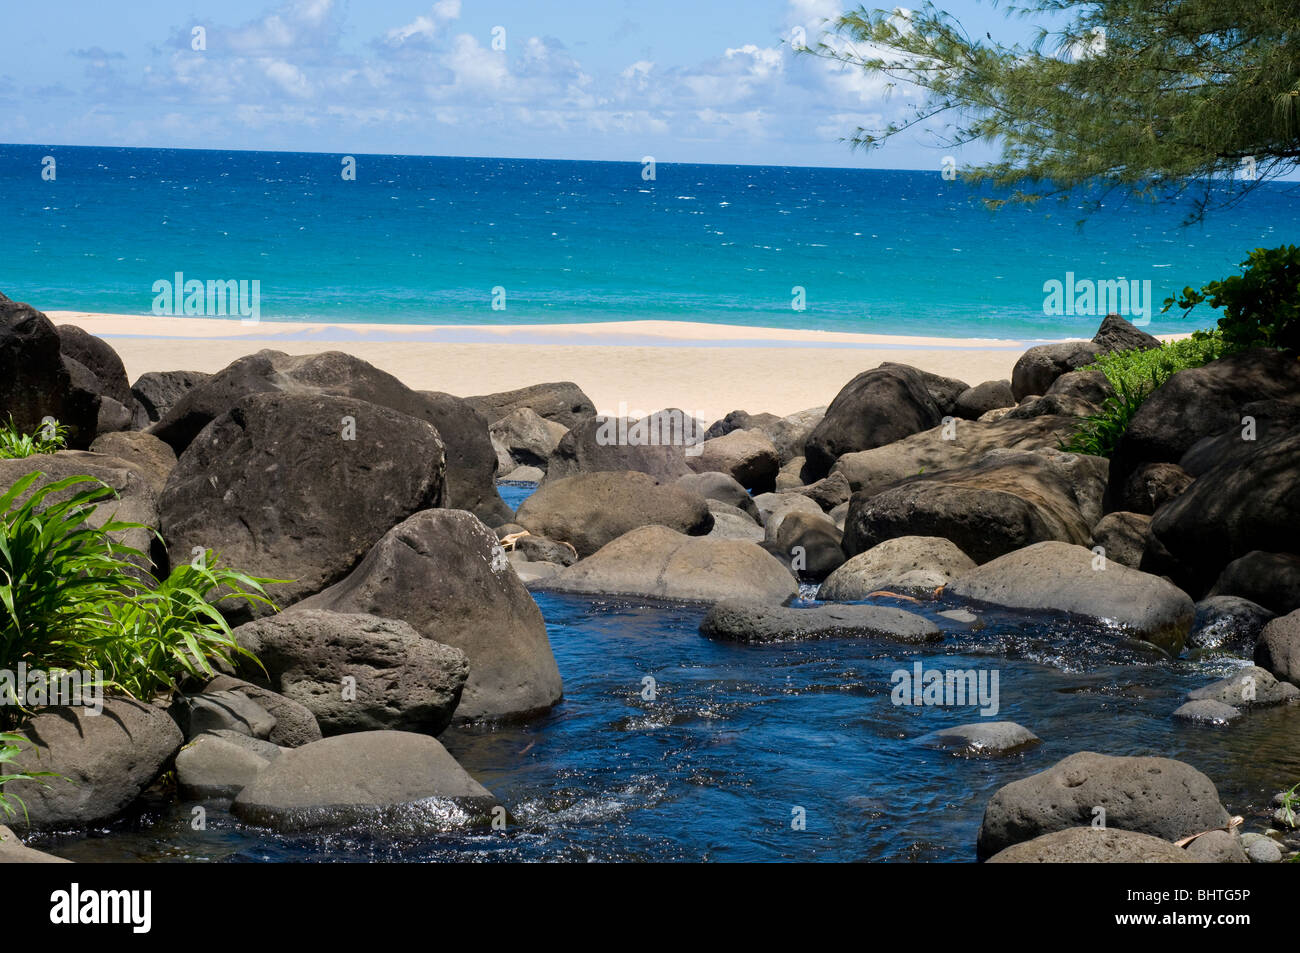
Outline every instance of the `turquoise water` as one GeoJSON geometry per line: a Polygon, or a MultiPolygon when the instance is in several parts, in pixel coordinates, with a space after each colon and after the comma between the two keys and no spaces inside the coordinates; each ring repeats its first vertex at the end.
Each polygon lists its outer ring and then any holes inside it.
{"type": "Polygon", "coordinates": [[[653,181],[643,179],[641,164],[357,155],[356,181],[343,180],[339,155],[0,145],[0,217],[7,238],[0,262],[0,291],[44,309],[150,314],[155,283],[181,272],[187,279],[259,281],[261,319],[469,324],[668,319],[793,328],[1025,339],[1091,335],[1096,315],[1044,315],[1045,281],[1075,279],[1149,281],[1156,304],[1150,331],[1178,331],[1213,322],[1210,312],[1193,322],[1159,312],[1159,302],[1178,289],[1230,272],[1250,248],[1292,241],[1300,223],[1300,198],[1293,186],[1270,183],[1232,209],[1214,214],[1204,225],[1181,227],[1188,207],[1112,200],[1080,228],[1079,202],[988,210],[969,188],[932,172],[658,164],[653,181]],[[55,156],[55,181],[41,178],[41,159],[55,156]],[[804,288],[806,310],[792,309],[795,287],[804,288]],[[504,310],[493,310],[493,288],[504,288],[504,310]]]}

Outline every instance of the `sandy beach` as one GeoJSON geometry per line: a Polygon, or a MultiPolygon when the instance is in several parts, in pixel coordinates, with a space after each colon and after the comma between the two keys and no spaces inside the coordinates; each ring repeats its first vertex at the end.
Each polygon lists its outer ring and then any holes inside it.
{"type": "Polygon", "coordinates": [[[713,420],[736,408],[783,415],[828,403],[851,377],[888,360],[971,382],[1009,378],[1013,365],[1030,341],[878,335],[658,321],[555,325],[425,325],[262,323],[244,324],[237,319],[156,317],[49,311],[54,323],[74,324],[109,341],[122,358],[132,381],[144,372],[180,369],[215,372],[239,357],[267,347],[298,355],[328,350],[345,350],[393,374],[412,388],[471,396],[548,381],[571,380],[579,384],[602,413],[648,412],[672,405],[713,420]]]}

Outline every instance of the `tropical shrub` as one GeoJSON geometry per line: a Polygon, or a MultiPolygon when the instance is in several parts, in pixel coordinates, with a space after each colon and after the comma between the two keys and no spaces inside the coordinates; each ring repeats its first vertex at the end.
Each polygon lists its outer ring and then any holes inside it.
{"type": "Polygon", "coordinates": [[[1186,312],[1203,302],[1225,313],[1217,322],[1225,344],[1231,351],[1260,345],[1290,351],[1300,350],[1300,246],[1286,245],[1270,249],[1256,248],[1241,265],[1243,273],[1207,283],[1199,291],[1186,286],[1180,297],[1166,299],[1164,311],[1176,304],[1186,312]]]}
{"type": "MultiPolygon", "coordinates": [[[[58,776],[50,772],[32,772],[10,769],[10,773],[0,773],[0,809],[7,819],[12,818],[17,814],[18,807],[22,809],[25,819],[27,815],[26,805],[21,797],[5,788],[12,783],[27,782],[48,783],[43,779],[58,776]]],[[[23,744],[31,744],[27,739],[19,735],[0,733],[0,772],[5,772],[5,765],[10,763],[21,752],[23,744]]]]}
{"type": "Polygon", "coordinates": [[[0,423],[0,459],[22,458],[38,454],[52,453],[65,447],[69,428],[55,421],[51,420],[42,425],[36,434],[28,435],[19,430],[11,415],[6,423],[0,423]]]}

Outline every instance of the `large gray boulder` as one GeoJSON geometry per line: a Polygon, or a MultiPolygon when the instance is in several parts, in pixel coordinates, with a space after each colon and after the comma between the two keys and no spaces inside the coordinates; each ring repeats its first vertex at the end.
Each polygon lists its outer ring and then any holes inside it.
{"type": "Polygon", "coordinates": [[[1185,850],[1162,838],[1132,831],[1104,828],[1093,828],[1089,826],[1055,831],[1005,848],[988,858],[987,863],[1195,863],[1202,861],[1189,850],[1185,850]]]}
{"type": "Polygon", "coordinates": [[[484,815],[495,804],[492,794],[465,771],[437,740],[426,735],[394,731],[365,731],[329,738],[286,752],[263,768],[233,801],[232,812],[244,822],[285,832],[358,825],[391,824],[416,832],[436,830],[449,824],[448,809],[484,815]]]}
{"type": "Polygon", "coordinates": [[[863,490],[852,497],[845,525],[844,550],[851,557],[894,537],[922,535],[946,537],[977,562],[984,562],[1037,542],[1053,540],[1083,545],[1089,541],[1092,527],[1100,520],[1106,475],[1105,459],[1051,450],[1036,451],[991,451],[973,465],[914,476],[874,495],[863,490]]]}
{"type": "Polygon", "coordinates": [[[1210,778],[1186,763],[1159,757],[1116,757],[1085,751],[1071,755],[1044,771],[999,788],[987,805],[977,840],[977,855],[983,860],[1010,846],[1047,834],[1092,824],[1099,808],[1105,811],[1104,821],[1106,828],[1136,832],[1171,841],[1227,825],[1229,817],[1210,778]]]}
{"type": "Polygon", "coordinates": [[[1209,597],[1231,595],[1248,599],[1276,614],[1285,615],[1300,608],[1300,556],[1290,552],[1251,551],[1227,564],[1208,593],[1209,597]]]}
{"type": "Polygon", "coordinates": [[[100,394],[111,398],[129,409],[134,408],[134,399],[124,366],[119,356],[107,342],[77,326],[65,324],[57,327],[62,356],[76,361],[92,373],[97,380],[100,394]]]}
{"type": "Polygon", "coordinates": [[[1268,622],[1264,627],[1254,652],[1254,658],[1257,665],[1267,670],[1278,679],[1300,686],[1300,609],[1268,622]]]}
{"type": "Polygon", "coordinates": [[[596,410],[591,401],[578,385],[572,382],[553,382],[532,385],[510,391],[467,398],[489,421],[496,421],[521,408],[527,408],[543,418],[570,429],[582,422],[596,416],[596,410]]]}
{"type": "Polygon", "coordinates": [[[1190,648],[1219,649],[1248,654],[1259,638],[1265,626],[1276,614],[1250,600],[1235,596],[1212,596],[1197,602],[1193,628],[1187,641],[1190,648]]]}
{"type": "Polygon", "coordinates": [[[713,500],[738,508],[757,521],[762,520],[759,511],[753,499],[746,489],[727,473],[715,472],[699,472],[680,477],[676,482],[678,486],[704,497],[706,501],[713,500]]]}
{"type": "Polygon", "coordinates": [[[1169,574],[1186,589],[1199,593],[1207,590],[1229,562],[1252,551],[1283,552],[1293,551],[1300,536],[1300,499],[1295,488],[1300,485],[1300,429],[1258,447],[1246,459],[1217,466],[1206,472],[1153,517],[1150,530],[1170,556],[1169,574]]]}
{"type": "Polygon", "coordinates": [[[1016,400],[1011,389],[1010,382],[1005,380],[994,380],[981,383],[968,388],[959,395],[954,403],[953,410],[954,415],[969,420],[976,420],[989,411],[1000,408],[1015,406],[1016,400]]]}
{"type": "Polygon", "coordinates": [[[301,609],[242,625],[233,632],[239,644],[257,658],[262,667],[249,664],[242,666],[250,680],[264,679],[272,689],[306,707],[314,715],[324,735],[370,730],[394,729],[439,734],[450,723],[469,673],[469,663],[463,651],[425,638],[406,622],[367,615],[301,609]]]}
{"type": "Polygon", "coordinates": [[[508,473],[522,465],[534,466],[544,470],[551,454],[562,438],[568,431],[564,426],[545,419],[529,408],[519,407],[490,425],[489,432],[499,459],[503,457],[511,463],[510,468],[500,467],[500,473],[508,473]]]}
{"type": "Polygon", "coordinates": [[[434,509],[417,513],[386,533],[350,575],[330,588],[298,604],[291,612],[317,610],[375,615],[407,622],[423,637],[461,650],[469,661],[469,674],[454,718],[461,720],[525,717],[552,707],[562,697],[562,684],[539,608],[519,579],[492,531],[465,511],[434,509]]]}
{"type": "Polygon", "coordinates": [[[837,460],[845,454],[879,447],[938,425],[944,415],[927,387],[925,378],[915,369],[899,365],[885,365],[858,375],[843,388],[829,406],[824,417],[816,426],[806,440],[803,478],[807,484],[826,476],[837,460]]]}
{"type": "Polygon", "coordinates": [[[88,387],[85,380],[73,381],[74,374],[61,352],[60,336],[54,324],[42,313],[26,304],[15,302],[0,293],[0,410],[6,421],[12,416],[15,426],[25,434],[36,433],[45,418],[51,417],[69,428],[68,447],[85,450],[97,434],[100,405],[100,396],[92,381],[88,387]]]}
{"type": "Polygon", "coordinates": [[[631,470],[649,474],[665,484],[692,472],[688,455],[699,456],[705,428],[699,421],[677,409],[668,409],[640,418],[591,417],[579,420],[561,440],[548,461],[547,479],[558,479],[582,473],[631,470]]]}
{"type": "Polygon", "coordinates": [[[1132,568],[1140,568],[1146,548],[1151,518],[1146,515],[1128,512],[1113,512],[1107,514],[1092,530],[1091,548],[1101,547],[1107,559],[1132,568]]]}
{"type": "Polygon", "coordinates": [[[114,458],[133,470],[148,483],[156,497],[160,497],[170,474],[177,462],[177,457],[168,445],[152,435],[138,431],[100,434],[91,445],[91,452],[114,458]]]}
{"type": "Polygon", "coordinates": [[[763,547],[791,568],[800,579],[822,580],[843,564],[846,558],[842,546],[842,533],[832,518],[819,510],[815,513],[792,511],[777,519],[770,520],[766,526],[763,547]]]}
{"type": "Polygon", "coordinates": [[[645,526],[627,533],[592,555],[542,583],[547,590],[588,594],[619,595],[683,602],[713,602],[732,597],[761,599],[779,603],[797,594],[796,580],[788,568],[758,545],[739,540],[686,536],[663,526],[645,526]]]}
{"type": "Polygon", "coordinates": [[[30,743],[14,759],[11,767],[28,772],[50,771],[62,777],[44,779],[49,783],[19,782],[6,786],[6,793],[23,798],[32,828],[41,829],[87,825],[113,818],[129,806],[156,779],[184,741],[181,731],[165,710],[133,699],[107,697],[98,716],[85,707],[65,706],[40,709],[17,733],[30,743]]]}
{"type": "Polygon", "coordinates": [[[1093,552],[1081,546],[1058,542],[1042,542],[1007,554],[959,575],[946,587],[946,591],[959,597],[1017,609],[1057,611],[1080,615],[1118,628],[1127,634],[1150,643],[1176,657],[1182,649],[1194,618],[1194,604],[1188,595],[1163,579],[1108,560],[1102,564],[1093,552]]]}
{"type": "Polygon", "coordinates": [[[1044,395],[1059,377],[1084,367],[1094,362],[1101,352],[1100,347],[1091,341],[1070,341],[1034,346],[1027,350],[1018,360],[1013,369],[1011,381],[1011,390],[1015,400],[1020,401],[1032,395],[1044,395]]]}
{"type": "Polygon", "coordinates": [[[182,396],[211,377],[209,373],[193,371],[168,371],[164,372],[147,372],[141,375],[132,386],[131,393],[149,423],[155,423],[168,413],[182,396]]]}
{"type": "Polygon", "coordinates": [[[280,747],[294,748],[319,740],[322,736],[322,732],[313,712],[297,701],[261,685],[223,674],[217,676],[208,682],[204,688],[205,694],[224,693],[241,695],[268,713],[275,721],[274,726],[266,736],[266,740],[280,747]]]}
{"type": "Polygon", "coordinates": [[[515,520],[531,533],[570,543],[581,557],[586,557],[625,533],[640,526],[661,525],[689,535],[704,535],[712,528],[713,520],[703,497],[675,484],[662,485],[648,474],[633,471],[580,473],[560,479],[548,479],[519,508],[515,520]]]}
{"type": "Polygon", "coordinates": [[[860,600],[877,591],[932,591],[947,584],[957,575],[974,568],[976,564],[952,542],[942,537],[907,536],[890,539],[854,556],[834,571],[822,584],[818,592],[818,600],[851,601],[860,600]]]}
{"type": "Polygon", "coordinates": [[[705,440],[699,455],[686,457],[688,464],[696,473],[719,472],[728,474],[743,487],[757,493],[772,491],[775,487],[775,479],[780,467],[779,455],[771,440],[759,430],[733,430],[725,435],[705,440]]]}
{"type": "MultiPolygon", "coordinates": [[[[230,411],[213,421],[187,448],[169,478],[161,500],[163,531],[174,564],[192,561],[194,551],[213,550],[228,565],[256,576],[289,580],[266,587],[271,598],[283,608],[342,579],[380,537],[411,514],[438,504],[443,495],[443,444],[429,423],[391,409],[350,398],[261,392],[239,398],[230,411]]],[[[267,607],[228,603],[233,619],[266,615],[267,607]]]]}
{"type": "Polygon", "coordinates": [[[849,637],[873,637],[900,643],[919,644],[942,641],[942,633],[935,624],[921,615],[892,607],[863,605],[829,605],[800,608],[785,607],[758,600],[730,599],[712,605],[700,625],[700,633],[712,639],[750,643],[765,643],[849,637]]]}
{"type": "Polygon", "coordinates": [[[177,783],[182,796],[198,800],[216,799],[231,800],[281,753],[279,748],[266,742],[268,749],[262,753],[217,734],[205,733],[198,736],[179,751],[175,763],[177,783]]]}
{"type": "Polygon", "coordinates": [[[1041,739],[1028,729],[1014,722],[1006,721],[983,721],[936,730],[916,740],[918,744],[949,751],[959,756],[1003,756],[1022,752],[1041,743],[1041,739]]]}

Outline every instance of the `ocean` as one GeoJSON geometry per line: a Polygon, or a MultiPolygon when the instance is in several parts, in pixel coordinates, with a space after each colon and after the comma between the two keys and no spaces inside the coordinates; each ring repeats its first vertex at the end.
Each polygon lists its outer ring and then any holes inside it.
{"type": "Polygon", "coordinates": [[[652,174],[642,163],[355,155],[355,179],[344,178],[344,156],[331,154],[0,145],[0,217],[7,239],[0,260],[0,291],[43,309],[153,314],[159,281],[257,281],[261,320],[449,324],[529,324],[651,319],[877,333],[1038,340],[1091,335],[1102,314],[1119,304],[1156,334],[1213,325],[1214,312],[1160,314],[1165,296],[1233,271],[1251,249],[1294,241],[1300,222],[1300,190],[1290,183],[1265,183],[1239,204],[1188,227],[1188,204],[1152,204],[1112,194],[1098,211],[1085,217],[1080,199],[990,210],[981,199],[992,195],[932,172],[657,163],[652,174]],[[1045,308],[1051,282],[1133,292],[1087,308],[1045,308]]]}

